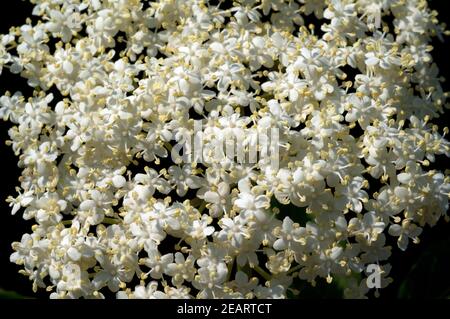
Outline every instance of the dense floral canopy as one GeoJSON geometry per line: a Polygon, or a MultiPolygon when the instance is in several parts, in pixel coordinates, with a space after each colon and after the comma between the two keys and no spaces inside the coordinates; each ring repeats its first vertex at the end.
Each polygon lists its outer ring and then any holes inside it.
{"type": "Polygon", "coordinates": [[[102,298],[113,292],[117,298],[285,298],[295,277],[313,284],[321,277],[330,283],[337,277],[347,277],[346,297],[365,297],[369,292],[367,266],[375,263],[381,269],[381,288],[389,283],[391,247],[385,243],[388,235],[397,238],[398,249],[404,250],[413,242],[418,243],[423,226],[432,226],[447,214],[450,186],[449,177],[431,167],[436,155],[450,156],[450,143],[444,139],[449,130],[432,124],[444,110],[447,98],[430,52],[431,37],[441,37],[446,33],[425,0],[241,0],[237,1],[173,0],[147,1],[129,0],[34,0],[33,18],[0,37],[0,74],[4,68],[25,78],[34,90],[33,96],[23,96],[20,91],[0,97],[0,117],[15,124],[9,131],[10,143],[23,169],[18,194],[9,198],[13,214],[20,212],[24,219],[36,221],[31,233],[14,243],[11,261],[24,268],[20,271],[31,279],[34,289],[46,288],[53,298],[102,298]],[[214,142],[244,132],[240,146],[248,156],[255,137],[274,127],[277,131],[276,159],[263,157],[251,163],[213,156],[214,142]],[[185,135],[202,140],[203,162],[170,155],[175,144],[186,144],[185,135]],[[199,120],[203,129],[198,133],[193,128],[199,120]]]}

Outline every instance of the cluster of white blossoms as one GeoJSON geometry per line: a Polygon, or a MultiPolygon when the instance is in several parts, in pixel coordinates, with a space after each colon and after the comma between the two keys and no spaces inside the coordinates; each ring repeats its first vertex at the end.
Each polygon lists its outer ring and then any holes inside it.
{"type": "MultiPolygon", "coordinates": [[[[389,284],[391,243],[404,251],[411,242],[417,243],[423,227],[435,225],[441,217],[447,217],[450,181],[444,172],[432,169],[437,155],[450,157],[450,143],[444,138],[448,130],[432,123],[445,109],[447,97],[430,53],[432,37],[447,34],[425,0],[241,0],[229,1],[183,0],[32,0],[34,18],[0,36],[0,70],[20,74],[34,90],[33,97],[8,92],[0,98],[0,117],[15,124],[9,131],[10,143],[22,170],[17,196],[8,198],[13,214],[20,212],[25,220],[33,220],[32,232],[13,244],[11,259],[32,282],[34,290],[45,287],[51,298],[283,298],[296,292],[291,283],[301,280],[312,284],[347,277],[346,297],[363,297],[371,293],[366,281],[368,264],[381,266],[381,288],[389,284]],[[275,168],[265,157],[253,163],[210,158],[205,164],[170,158],[171,147],[194,129],[194,121],[202,121],[203,131],[196,136],[205,142],[220,139],[236,129],[245,129],[249,136],[272,127],[279,130],[279,165],[275,168]]],[[[245,150],[255,141],[246,137],[241,145],[245,150]]]]}

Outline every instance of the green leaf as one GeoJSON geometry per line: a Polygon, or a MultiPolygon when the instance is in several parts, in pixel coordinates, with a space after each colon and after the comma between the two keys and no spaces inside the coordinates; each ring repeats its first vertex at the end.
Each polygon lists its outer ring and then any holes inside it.
{"type": "Polygon", "coordinates": [[[24,299],[27,298],[17,292],[4,290],[0,288],[0,299],[24,299]]]}

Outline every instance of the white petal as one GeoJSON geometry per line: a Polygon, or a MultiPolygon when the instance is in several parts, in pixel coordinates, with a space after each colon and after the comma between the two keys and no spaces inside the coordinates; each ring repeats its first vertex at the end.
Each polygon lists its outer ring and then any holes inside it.
{"type": "Polygon", "coordinates": [[[112,181],[113,185],[117,188],[121,188],[126,184],[126,180],[123,176],[119,175],[117,175],[113,177],[112,181]]]}
{"type": "Polygon", "coordinates": [[[299,95],[297,90],[295,89],[291,89],[289,92],[289,100],[292,102],[294,102],[298,100],[298,95],[299,95]]]}
{"type": "Polygon", "coordinates": [[[409,238],[406,236],[402,234],[399,238],[397,242],[399,248],[403,251],[405,251],[407,247],[409,242],[409,238]]]}
{"type": "Polygon", "coordinates": [[[275,85],[274,83],[269,81],[270,82],[266,82],[261,85],[261,89],[266,92],[269,92],[274,90],[275,89],[275,85]]]}
{"type": "Polygon", "coordinates": [[[69,61],[65,60],[67,61],[64,61],[62,66],[65,73],[70,75],[71,74],[72,74],[74,69],[73,64],[69,61]]]}
{"type": "Polygon", "coordinates": [[[403,184],[407,184],[411,179],[412,175],[409,173],[401,173],[397,175],[397,178],[399,182],[403,184]]]}
{"type": "Polygon", "coordinates": [[[205,236],[209,236],[214,233],[215,229],[213,226],[209,226],[205,228],[203,232],[205,236]]]}
{"type": "Polygon", "coordinates": [[[13,63],[10,68],[10,72],[14,74],[19,74],[23,69],[23,68],[20,64],[16,63],[13,63]]]}
{"type": "Polygon", "coordinates": [[[265,45],[265,41],[264,38],[258,36],[253,38],[252,43],[257,47],[262,49],[262,47],[263,49],[265,45]]]}
{"type": "Polygon", "coordinates": [[[232,219],[228,218],[223,218],[220,220],[220,224],[223,229],[226,228],[232,228],[234,225],[234,223],[232,219]],[[223,227],[224,226],[226,227],[223,227]]]}
{"type": "Polygon", "coordinates": [[[67,206],[67,202],[64,200],[58,200],[58,203],[57,201],[59,208],[60,206],[60,210],[63,211],[65,210],[67,206]]]}
{"type": "Polygon", "coordinates": [[[284,240],[280,238],[281,239],[278,239],[274,242],[273,247],[274,249],[279,250],[284,250],[286,248],[286,244],[284,240]]]}
{"type": "Polygon", "coordinates": [[[83,201],[80,205],[79,208],[84,211],[87,210],[94,208],[96,205],[94,201],[92,200],[87,200],[83,201]]]}
{"type": "Polygon", "coordinates": [[[394,192],[397,197],[405,201],[410,193],[407,188],[398,186],[394,190],[394,192]]]}
{"type": "Polygon", "coordinates": [[[336,247],[332,248],[331,252],[330,257],[332,260],[336,260],[342,253],[343,252],[343,248],[341,247],[336,247]]]}
{"type": "Polygon", "coordinates": [[[365,61],[368,66],[373,66],[378,64],[379,63],[379,59],[375,57],[372,56],[372,57],[367,58],[366,61],[365,61]]]}
{"type": "Polygon", "coordinates": [[[396,224],[392,225],[391,225],[388,231],[388,233],[392,236],[396,236],[396,237],[401,235],[402,229],[402,227],[400,225],[396,224]]]}
{"type": "Polygon", "coordinates": [[[11,213],[13,215],[15,215],[17,212],[21,207],[21,205],[19,203],[15,203],[13,206],[11,213]]]}
{"type": "Polygon", "coordinates": [[[78,261],[81,257],[81,253],[76,249],[74,247],[70,247],[67,251],[67,255],[74,261],[78,261]]]}
{"type": "Polygon", "coordinates": [[[216,203],[216,204],[220,202],[220,198],[218,194],[215,192],[207,191],[204,196],[205,201],[212,203],[216,203]]]}

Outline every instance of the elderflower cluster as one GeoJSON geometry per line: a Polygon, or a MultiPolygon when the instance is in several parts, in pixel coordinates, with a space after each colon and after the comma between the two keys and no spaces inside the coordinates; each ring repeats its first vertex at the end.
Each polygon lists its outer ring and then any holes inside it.
{"type": "MultiPolygon", "coordinates": [[[[20,212],[25,220],[33,220],[32,232],[13,244],[11,259],[32,282],[33,289],[44,288],[55,298],[286,298],[294,291],[293,282],[306,281],[314,285],[320,280],[347,279],[346,296],[363,298],[371,291],[366,284],[367,265],[378,264],[382,270],[381,287],[388,285],[392,242],[404,251],[412,242],[417,243],[423,227],[435,225],[447,213],[450,187],[449,177],[431,166],[438,155],[450,157],[450,143],[444,138],[448,130],[432,123],[444,111],[447,97],[431,55],[431,38],[447,34],[425,0],[238,0],[232,1],[176,0],[144,1],[130,0],[34,0],[33,18],[0,37],[0,71],[20,74],[35,91],[32,97],[8,92],[0,98],[0,117],[14,124],[8,133],[22,173],[17,196],[8,198],[13,214],[20,212]],[[251,163],[213,158],[201,163],[170,157],[172,146],[194,130],[194,121],[202,122],[203,131],[195,137],[205,142],[221,138],[238,128],[251,135],[272,127],[278,129],[278,165],[273,166],[266,157],[251,163]]],[[[254,141],[245,135],[242,146],[245,150],[254,141]]]]}

